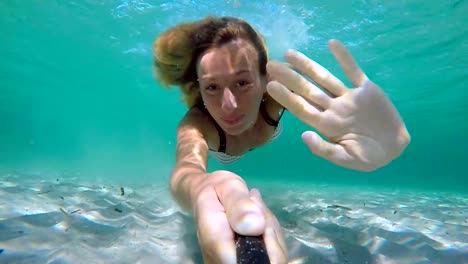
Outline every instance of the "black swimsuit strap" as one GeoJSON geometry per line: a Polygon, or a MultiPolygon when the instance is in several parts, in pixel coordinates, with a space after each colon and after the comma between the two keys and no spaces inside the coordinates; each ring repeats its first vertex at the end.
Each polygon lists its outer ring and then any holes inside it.
{"type": "Polygon", "coordinates": [[[267,111],[264,101],[262,101],[260,107],[260,111],[262,116],[265,121],[265,122],[271,126],[277,127],[284,113],[285,109],[284,107],[280,114],[278,120],[271,118],[267,111]]]}
{"type": "MultiPolygon", "coordinates": [[[[203,104],[198,104],[194,107],[197,107],[199,109],[204,113],[209,116],[215,126],[216,129],[218,133],[219,139],[219,145],[218,152],[225,153],[226,149],[226,136],[224,131],[220,126],[214,119],[208,111],[203,104]]],[[[275,119],[271,118],[266,109],[266,107],[264,101],[262,101],[260,107],[260,111],[263,118],[268,125],[276,127],[278,126],[279,122],[283,115],[284,113],[285,109],[284,107],[280,114],[278,120],[273,120],[275,119]]]]}
{"type": "Polygon", "coordinates": [[[208,116],[209,116],[215,126],[216,129],[218,133],[219,139],[219,147],[217,151],[220,152],[225,153],[226,149],[226,136],[224,131],[220,126],[214,119],[208,111],[203,104],[199,104],[195,106],[199,109],[208,116]]]}

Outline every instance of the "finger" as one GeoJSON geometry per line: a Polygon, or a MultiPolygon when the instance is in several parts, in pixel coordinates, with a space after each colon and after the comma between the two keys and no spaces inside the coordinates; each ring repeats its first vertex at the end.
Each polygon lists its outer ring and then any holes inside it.
{"type": "Polygon", "coordinates": [[[329,71],[319,64],[298,51],[290,49],[286,52],[285,56],[286,60],[290,62],[293,66],[303,73],[308,76],[322,88],[328,92],[332,95],[337,97],[342,95],[348,91],[345,85],[336,77],[329,72],[329,71]]]}
{"type": "Polygon", "coordinates": [[[234,236],[228,221],[223,207],[219,201],[215,189],[209,188],[200,193],[196,205],[197,234],[201,250],[206,263],[236,263],[236,253],[234,241],[234,236]]]}
{"type": "MultiPolygon", "coordinates": [[[[261,206],[264,211],[267,215],[267,220],[266,222],[267,226],[271,226],[272,227],[276,230],[281,230],[281,227],[278,221],[272,212],[268,208],[263,199],[258,189],[253,189],[250,191],[251,199],[255,202],[260,206],[261,206]]],[[[282,232],[276,232],[277,241],[278,241],[280,245],[284,252],[287,249],[282,232]]]]}
{"type": "MultiPolygon", "coordinates": [[[[270,73],[268,70],[268,63],[270,63],[269,61],[267,64],[267,82],[269,82],[275,80],[276,80],[276,79],[275,75],[270,73]]],[[[275,61],[275,62],[280,64],[287,68],[291,69],[295,69],[294,68],[290,63],[279,62],[275,61]]]]}
{"type": "Polygon", "coordinates": [[[228,178],[223,182],[216,185],[216,190],[219,200],[225,209],[226,211],[227,218],[233,230],[239,234],[254,236],[263,234],[265,227],[265,218],[262,211],[250,198],[249,191],[244,181],[239,177],[232,178],[228,178]]]}
{"type": "Polygon", "coordinates": [[[275,80],[281,83],[290,90],[296,94],[300,95],[309,101],[317,105],[322,109],[327,109],[330,104],[332,99],[322,90],[313,84],[308,80],[298,73],[292,69],[287,67],[279,62],[272,61],[267,64],[267,69],[269,73],[273,76],[275,76],[275,80]]]}
{"type": "Polygon", "coordinates": [[[275,61],[275,62],[280,64],[290,69],[294,69],[293,65],[289,64],[291,63],[285,62],[279,62],[275,61]]]}
{"type": "Polygon", "coordinates": [[[315,127],[319,122],[321,112],[314,106],[309,103],[302,97],[298,95],[293,93],[281,84],[275,81],[273,81],[267,84],[267,91],[275,100],[286,108],[286,109],[305,123],[313,127],[315,127]]]}
{"type": "Polygon", "coordinates": [[[323,139],[316,133],[312,131],[307,131],[302,134],[302,139],[304,143],[308,146],[311,152],[321,157],[326,159],[339,165],[344,165],[345,160],[349,160],[349,155],[344,148],[344,147],[338,144],[331,143],[323,139]]]}
{"type": "Polygon", "coordinates": [[[335,57],[352,83],[356,87],[360,87],[367,79],[367,77],[351,55],[347,50],[343,44],[337,40],[329,40],[329,48],[332,53],[335,57]]]}
{"type": "Polygon", "coordinates": [[[269,210],[261,197],[260,193],[257,189],[252,189],[250,193],[252,198],[257,204],[263,208],[266,218],[266,227],[265,232],[263,236],[268,253],[271,263],[286,263],[288,258],[287,248],[283,237],[279,223],[273,213],[269,210]]]}

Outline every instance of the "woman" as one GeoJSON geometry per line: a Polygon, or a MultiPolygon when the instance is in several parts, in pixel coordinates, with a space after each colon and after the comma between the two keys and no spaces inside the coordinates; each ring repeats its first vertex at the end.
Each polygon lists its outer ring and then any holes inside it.
{"type": "Polygon", "coordinates": [[[232,18],[208,18],[197,23],[179,25],[159,37],[155,46],[156,51],[155,58],[157,75],[162,83],[166,85],[179,85],[183,93],[184,100],[190,110],[186,118],[193,120],[198,118],[206,126],[204,134],[211,152],[218,161],[225,163],[230,163],[238,159],[247,151],[264,144],[277,138],[280,132],[279,120],[284,110],[283,107],[266,94],[266,74],[267,52],[262,38],[252,27],[243,21],[232,18]],[[209,49],[214,46],[219,49],[209,49]]]}
{"type": "Polygon", "coordinates": [[[271,263],[287,263],[287,251],[278,222],[262,201],[258,190],[249,190],[240,176],[228,171],[206,171],[209,150],[222,162],[232,162],[250,150],[272,141],[281,133],[280,119],[285,109],[313,127],[329,141],[323,140],[316,132],[306,131],[302,137],[313,153],[341,166],[362,171],[371,171],[383,166],[400,155],[409,142],[409,135],[398,113],[381,89],[367,78],[343,46],[337,41],[330,41],[330,48],[352,81],[355,89],[349,89],[339,80],[318,64],[296,51],[291,50],[286,53],[286,60],[294,67],[311,78],[321,89],[315,86],[288,66],[268,59],[265,44],[261,36],[245,21],[230,17],[208,17],[199,21],[179,24],[160,35],[154,45],[155,72],[158,79],[165,86],[175,85],[180,87],[184,101],[189,109],[178,126],[176,163],[170,181],[172,194],[181,207],[194,215],[197,225],[199,242],[206,263],[235,263],[236,257],[233,231],[245,235],[263,235],[271,263]]]}

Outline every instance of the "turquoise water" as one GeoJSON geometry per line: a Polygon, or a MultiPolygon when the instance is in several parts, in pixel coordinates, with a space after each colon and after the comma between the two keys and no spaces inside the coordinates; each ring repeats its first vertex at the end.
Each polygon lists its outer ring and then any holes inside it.
{"type": "Polygon", "coordinates": [[[289,113],[284,114],[284,132],[276,142],[249,153],[233,165],[221,165],[210,159],[209,170],[229,169],[244,177],[250,186],[260,188],[264,199],[281,224],[291,258],[309,257],[309,263],[466,263],[468,258],[467,196],[468,96],[465,91],[468,81],[468,1],[383,0],[313,1],[180,0],[176,1],[146,0],[14,1],[4,0],[0,5],[0,263],[136,263],[202,263],[193,221],[180,213],[171,199],[167,185],[175,157],[175,128],[186,110],[176,89],[164,90],[152,75],[152,43],[161,32],[179,22],[199,19],[207,15],[230,15],[246,19],[266,37],[271,58],[282,60],[282,53],[289,48],[296,48],[320,63],[344,80],[345,76],[327,49],[327,39],[337,38],[347,46],[369,77],[383,88],[398,108],[412,137],[411,143],[400,158],[375,172],[361,173],[338,167],[312,155],[300,139],[301,133],[309,128],[289,113]]]}
{"type": "Polygon", "coordinates": [[[412,142],[402,156],[386,167],[371,173],[361,173],[341,168],[311,155],[301,142],[300,134],[308,128],[288,113],[284,117],[285,132],[275,143],[251,152],[234,165],[224,166],[210,160],[210,170],[222,168],[232,170],[252,181],[271,181],[282,184],[326,184],[358,187],[362,186],[467,192],[466,168],[468,141],[468,98],[466,91],[468,80],[468,24],[466,18],[468,3],[464,1],[410,1],[398,0],[374,1],[370,0],[352,1],[213,1],[85,0],[79,1],[28,1],[28,5],[15,1],[0,1],[0,26],[2,30],[0,46],[0,168],[2,173],[23,173],[24,177],[76,176],[80,179],[137,184],[167,182],[174,159],[175,128],[186,109],[179,101],[178,90],[163,90],[152,75],[152,43],[158,34],[178,22],[199,19],[208,14],[237,16],[246,19],[266,37],[271,58],[280,59],[287,48],[297,48],[344,79],[343,74],[325,46],[329,38],[337,38],[344,42],[371,79],[381,85],[400,111],[412,137],[412,142]]]}

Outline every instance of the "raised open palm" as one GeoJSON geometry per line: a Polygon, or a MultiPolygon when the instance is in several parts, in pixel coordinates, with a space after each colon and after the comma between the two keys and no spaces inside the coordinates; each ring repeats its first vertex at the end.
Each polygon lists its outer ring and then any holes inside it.
{"type": "Polygon", "coordinates": [[[267,66],[268,72],[272,79],[267,86],[267,90],[270,95],[298,118],[318,131],[322,136],[312,131],[303,132],[302,139],[309,147],[311,152],[341,166],[352,169],[364,171],[371,171],[384,166],[399,156],[410,142],[410,137],[401,117],[393,104],[380,87],[371,81],[367,77],[344,46],[337,40],[331,40],[328,45],[332,53],[338,61],[354,87],[349,88],[321,65],[295,50],[291,50],[286,53],[286,59],[298,72],[284,64],[274,61],[270,61],[267,66]],[[317,86],[302,75],[309,77],[317,86]]]}

